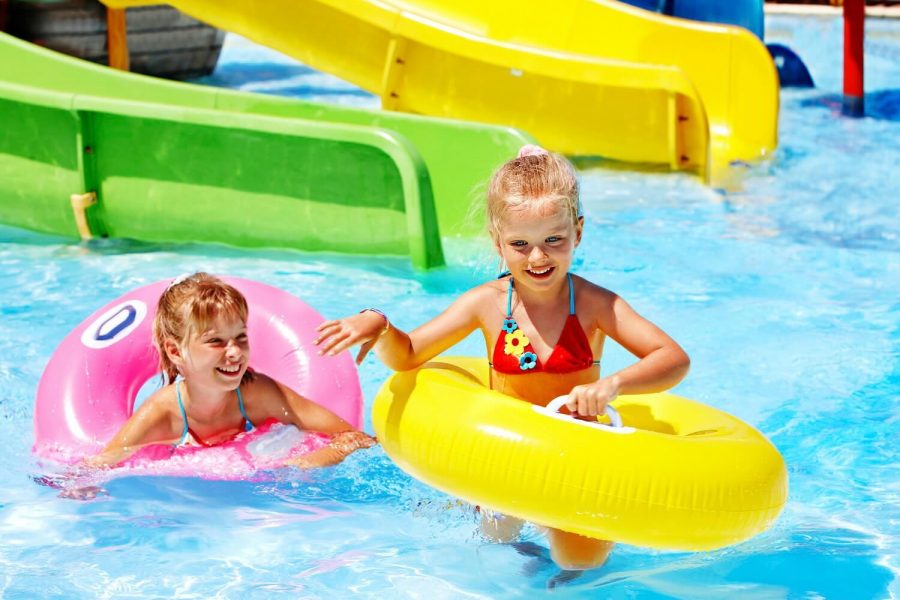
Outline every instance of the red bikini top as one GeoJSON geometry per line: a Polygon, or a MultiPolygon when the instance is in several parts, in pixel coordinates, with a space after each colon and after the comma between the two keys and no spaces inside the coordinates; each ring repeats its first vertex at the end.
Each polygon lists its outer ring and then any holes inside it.
{"type": "Polygon", "coordinates": [[[570,311],[559,339],[546,362],[541,364],[529,340],[512,317],[512,307],[513,277],[509,279],[507,314],[493,352],[491,366],[498,372],[511,375],[542,372],[563,374],[580,371],[600,362],[593,359],[593,352],[586,335],[575,313],[574,287],[571,274],[567,274],[570,302],[570,311]]]}

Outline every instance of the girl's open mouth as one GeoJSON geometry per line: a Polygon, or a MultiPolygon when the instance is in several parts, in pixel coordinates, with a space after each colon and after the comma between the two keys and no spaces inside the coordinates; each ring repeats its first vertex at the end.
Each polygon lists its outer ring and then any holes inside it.
{"type": "Polygon", "coordinates": [[[216,370],[227,377],[235,377],[241,374],[241,366],[239,363],[238,365],[223,367],[217,367],[216,370]]]}
{"type": "Polygon", "coordinates": [[[551,267],[547,267],[532,269],[528,269],[527,272],[530,276],[536,279],[543,279],[548,278],[552,274],[556,267],[551,267]]]}

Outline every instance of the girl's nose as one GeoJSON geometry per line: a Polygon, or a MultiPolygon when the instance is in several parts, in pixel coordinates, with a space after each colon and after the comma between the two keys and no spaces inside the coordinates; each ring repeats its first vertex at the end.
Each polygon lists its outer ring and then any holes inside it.
{"type": "Polygon", "coordinates": [[[539,260],[544,258],[548,255],[544,251],[542,246],[538,245],[534,245],[529,255],[529,260],[539,260]]]}
{"type": "Polygon", "coordinates": [[[235,340],[230,340],[226,347],[226,356],[231,357],[240,357],[242,351],[239,343],[235,340]]]}

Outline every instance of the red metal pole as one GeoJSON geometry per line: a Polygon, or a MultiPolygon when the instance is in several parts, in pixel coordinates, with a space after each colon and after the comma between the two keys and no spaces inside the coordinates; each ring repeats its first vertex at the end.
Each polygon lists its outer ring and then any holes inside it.
{"type": "Polygon", "coordinates": [[[847,116],[856,117],[864,117],[864,35],[865,13],[865,0],[844,0],[843,4],[844,26],[844,83],[843,114],[847,116]]]}

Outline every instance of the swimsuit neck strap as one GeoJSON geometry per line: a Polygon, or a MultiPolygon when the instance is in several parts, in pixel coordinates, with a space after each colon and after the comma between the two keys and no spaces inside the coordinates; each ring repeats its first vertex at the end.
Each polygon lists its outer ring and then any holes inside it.
{"type": "Polygon", "coordinates": [[[175,385],[177,401],[183,420],[183,431],[180,439],[175,446],[183,444],[186,439],[189,432],[188,420],[185,408],[182,399],[180,389],[180,381],[176,379],[175,385]]]}
{"type": "Polygon", "coordinates": [[[245,421],[245,430],[250,431],[254,426],[252,422],[249,418],[245,409],[245,408],[240,388],[240,386],[235,390],[237,395],[239,406],[240,411],[245,421]]]}
{"type": "MultiPolygon", "coordinates": [[[[575,315],[575,299],[573,279],[571,273],[567,273],[567,278],[569,293],[569,315],[575,315]]],[[[508,319],[512,318],[512,300],[514,284],[514,280],[512,276],[510,276],[509,283],[507,301],[507,305],[506,318],[508,319]]]]}
{"type": "Polygon", "coordinates": [[[567,273],[567,278],[569,289],[569,312],[570,316],[575,314],[575,301],[574,288],[573,281],[571,273],[567,273]]]}

